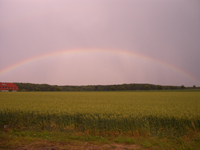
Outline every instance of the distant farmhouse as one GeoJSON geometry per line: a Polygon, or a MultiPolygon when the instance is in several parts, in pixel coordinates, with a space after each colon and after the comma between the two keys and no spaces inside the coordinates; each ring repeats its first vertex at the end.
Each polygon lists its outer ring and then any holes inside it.
{"type": "Polygon", "coordinates": [[[18,90],[20,89],[17,87],[18,86],[13,83],[4,83],[0,82],[0,91],[4,92],[8,92],[9,90],[15,92],[18,90]]]}

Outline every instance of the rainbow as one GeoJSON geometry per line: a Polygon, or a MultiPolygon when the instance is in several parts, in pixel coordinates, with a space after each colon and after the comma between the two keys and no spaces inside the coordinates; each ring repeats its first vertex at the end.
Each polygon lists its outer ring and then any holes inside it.
{"type": "Polygon", "coordinates": [[[173,70],[191,79],[200,83],[200,80],[196,77],[191,74],[172,65],[163,61],[156,59],[153,58],[136,52],[133,52],[121,50],[117,50],[99,49],[75,49],[69,50],[70,49],[66,50],[60,50],[45,54],[39,56],[26,59],[16,63],[8,67],[1,70],[0,71],[0,75],[4,74],[4,73],[8,72],[13,69],[28,63],[42,59],[43,59],[59,55],[68,54],[74,54],[79,53],[77,54],[88,52],[92,53],[94,52],[98,52],[107,53],[125,55],[137,57],[143,59],[156,63],[173,70]]]}

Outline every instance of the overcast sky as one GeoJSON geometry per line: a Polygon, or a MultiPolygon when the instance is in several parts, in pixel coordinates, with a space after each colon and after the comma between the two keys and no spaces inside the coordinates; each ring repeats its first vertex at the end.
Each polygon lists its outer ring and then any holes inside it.
{"type": "Polygon", "coordinates": [[[144,83],[170,85],[200,86],[200,1],[198,0],[16,0],[0,0],[0,82],[19,82],[44,83],[58,85],[84,85],[136,83],[144,83]],[[58,53],[61,51],[66,51],[66,53],[58,53]],[[27,62],[16,65],[23,61],[27,62]],[[26,60],[33,60],[28,62],[26,60]]]}

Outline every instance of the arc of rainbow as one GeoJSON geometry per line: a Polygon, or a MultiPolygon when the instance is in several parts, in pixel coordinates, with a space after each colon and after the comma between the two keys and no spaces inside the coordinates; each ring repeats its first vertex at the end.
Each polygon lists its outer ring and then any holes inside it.
{"type": "Polygon", "coordinates": [[[200,82],[200,80],[196,77],[189,73],[176,67],[172,65],[167,63],[160,60],[155,59],[145,55],[143,55],[139,53],[127,51],[121,50],[116,50],[98,49],[73,49],[71,50],[62,50],[49,53],[45,54],[35,57],[34,57],[21,61],[10,66],[1,70],[0,71],[0,75],[1,75],[13,69],[28,63],[38,60],[63,54],[77,53],[90,52],[95,52],[114,53],[128,55],[137,57],[154,62],[160,64],[177,72],[184,75],[185,76],[198,82],[199,84],[200,82]]]}

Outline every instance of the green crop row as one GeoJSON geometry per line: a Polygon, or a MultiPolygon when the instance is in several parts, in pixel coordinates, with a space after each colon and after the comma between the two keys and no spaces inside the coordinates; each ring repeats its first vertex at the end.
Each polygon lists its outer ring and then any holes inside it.
{"type": "Polygon", "coordinates": [[[92,134],[99,134],[103,135],[112,132],[135,134],[137,132],[144,132],[153,135],[157,135],[161,134],[166,135],[179,135],[186,134],[187,132],[192,130],[196,132],[200,132],[200,93],[198,92],[151,92],[83,92],[59,92],[53,93],[49,92],[33,93],[0,93],[0,126],[8,125],[12,128],[22,128],[38,130],[58,130],[71,132],[75,131],[88,132],[92,134]]]}
{"type": "Polygon", "coordinates": [[[10,110],[6,110],[4,111],[0,111],[0,125],[2,126],[6,124],[13,128],[23,128],[41,130],[50,130],[73,131],[79,131],[84,132],[88,130],[96,132],[104,133],[114,131],[125,133],[129,133],[137,131],[141,131],[143,130],[151,135],[156,135],[160,133],[168,135],[173,134],[181,135],[186,133],[191,130],[200,131],[200,118],[186,119],[182,119],[173,117],[169,117],[145,116],[141,115],[135,116],[130,115],[125,117],[120,115],[98,114],[74,114],[72,115],[64,113],[57,114],[47,113],[42,114],[37,112],[14,111],[10,110]]]}

